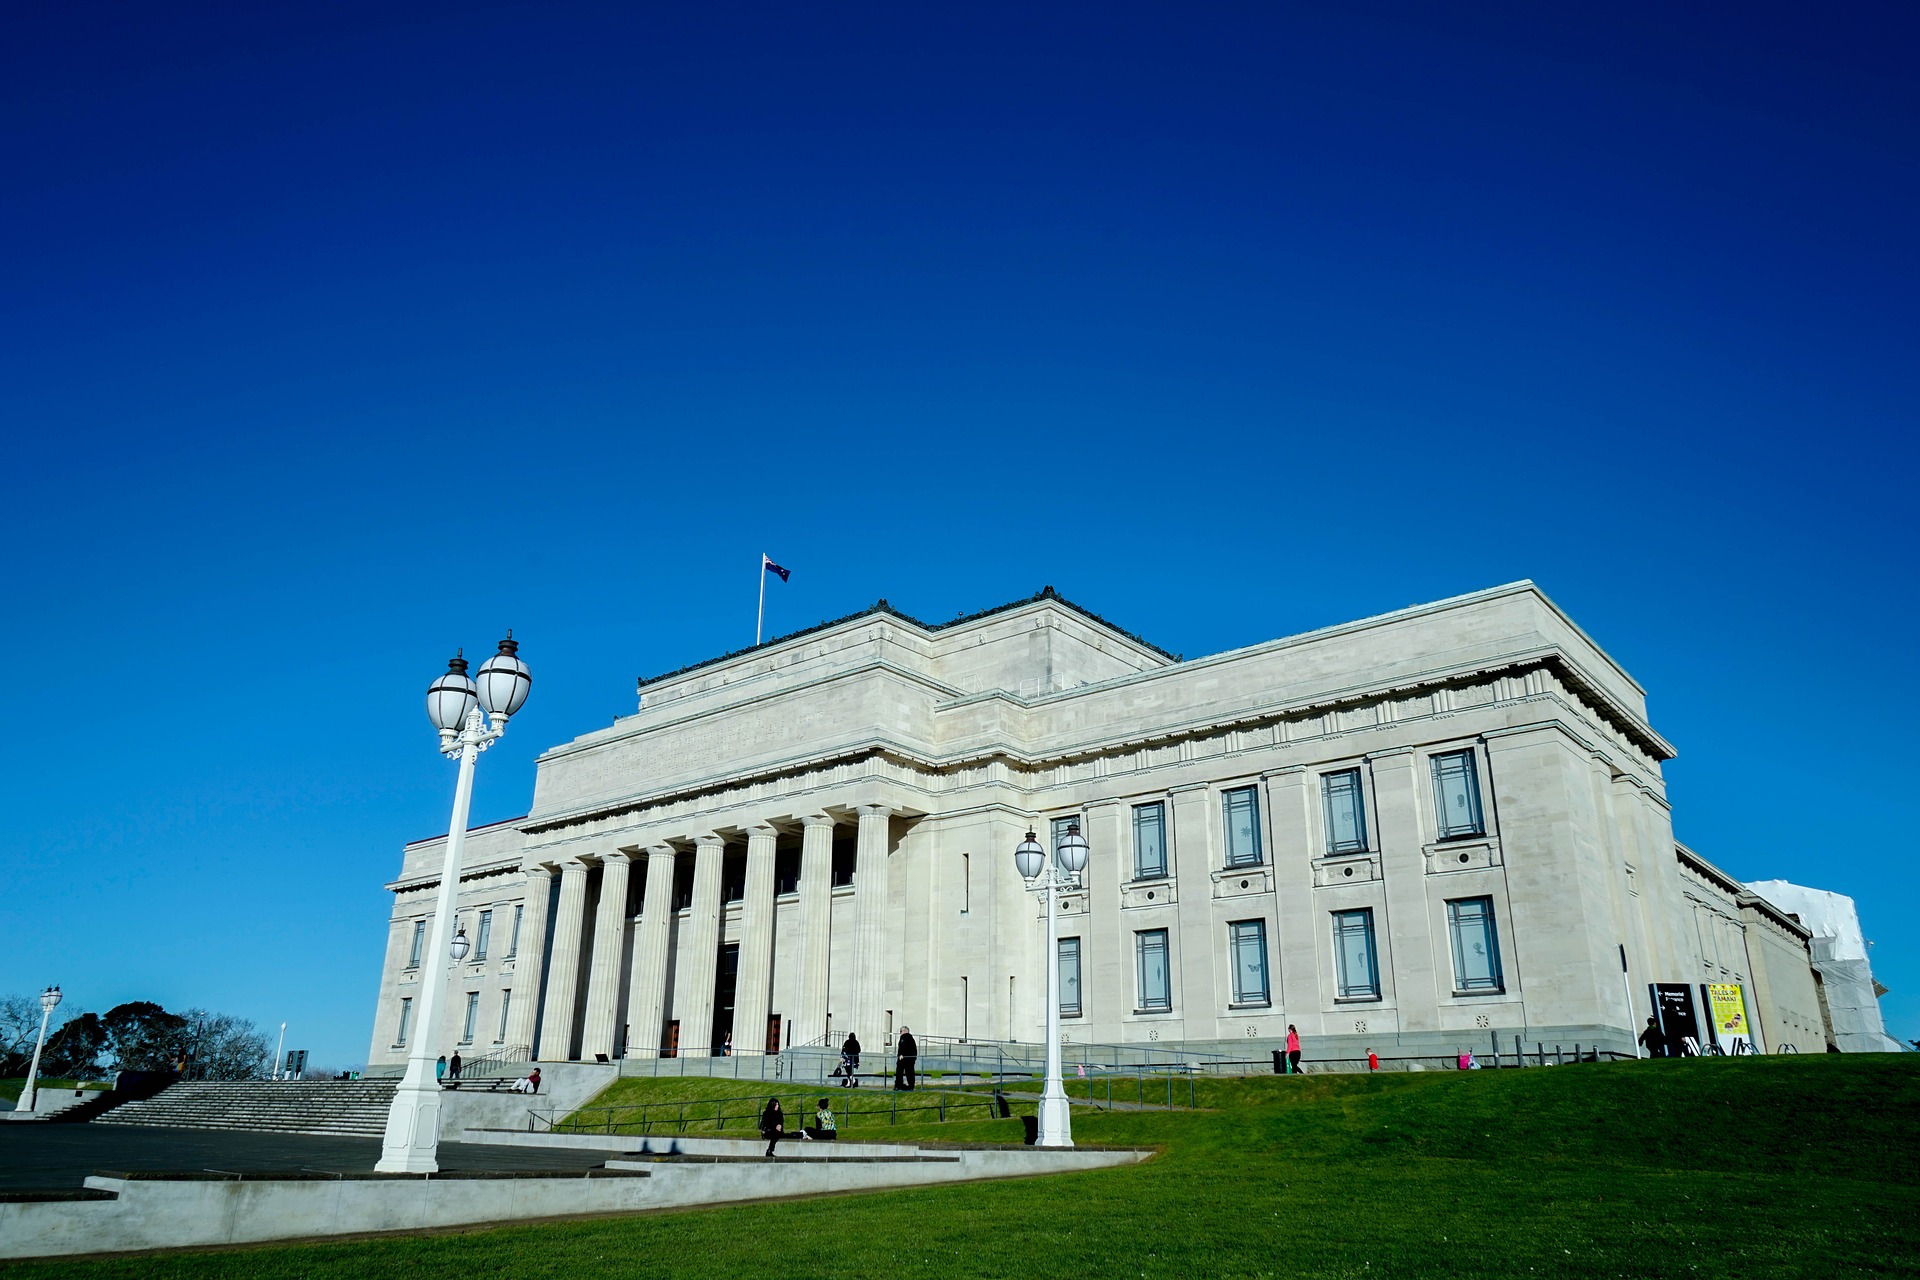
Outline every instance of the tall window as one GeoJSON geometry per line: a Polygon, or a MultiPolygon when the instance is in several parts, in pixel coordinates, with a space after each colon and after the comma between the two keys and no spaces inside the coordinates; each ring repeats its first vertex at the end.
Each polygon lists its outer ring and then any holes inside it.
{"type": "Polygon", "coordinates": [[[475,1035],[480,998],[480,993],[476,991],[467,993],[463,1031],[461,1043],[471,1043],[475,1035]]]}
{"type": "Polygon", "coordinates": [[[517,904],[514,908],[507,958],[513,958],[517,955],[524,912],[524,904],[517,904]]]}
{"type": "Polygon", "coordinates": [[[485,960],[488,955],[492,925],[493,912],[489,910],[480,911],[477,927],[473,959],[477,961],[485,960]]]}
{"type": "Polygon", "coordinates": [[[396,1047],[405,1047],[410,1026],[412,998],[401,998],[398,1028],[395,1043],[396,1047]]]}
{"type": "Polygon", "coordinates": [[[498,1031],[496,1037],[496,1043],[504,1043],[507,1035],[512,996],[511,989],[504,989],[502,993],[498,1031]]]}
{"type": "Polygon", "coordinates": [[[776,850],[775,861],[775,895],[783,895],[797,892],[799,883],[801,867],[801,850],[793,848],[776,850]]]}
{"type": "Polygon", "coordinates": [[[831,858],[831,884],[835,887],[852,886],[855,882],[857,863],[857,841],[853,839],[838,839],[833,842],[831,858]]]}
{"type": "Polygon", "coordinates": [[[1327,833],[1327,851],[1332,854],[1365,851],[1368,845],[1361,775],[1357,768],[1323,775],[1323,793],[1327,833]]]}
{"type": "Polygon", "coordinates": [[[745,855],[727,856],[723,858],[721,899],[723,904],[744,900],[746,893],[747,870],[745,855]]]}
{"type": "Polygon", "coordinates": [[[1246,866],[1260,863],[1262,854],[1259,833],[1259,814],[1256,788],[1246,787],[1223,792],[1227,866],[1246,866]]]}
{"type": "Polygon", "coordinates": [[[420,965],[425,941],[426,920],[415,920],[413,929],[408,968],[416,968],[420,965]]]}
{"type": "Polygon", "coordinates": [[[962,852],[963,894],[961,912],[965,914],[970,912],[971,883],[970,860],[970,853],[962,852]]]}
{"type": "Polygon", "coordinates": [[[1367,908],[1333,913],[1333,920],[1339,997],[1344,999],[1377,998],[1380,994],[1375,946],[1372,909],[1367,908]]]}
{"type": "Polygon", "coordinates": [[[1455,990],[1462,992],[1499,992],[1505,990],[1500,966],[1493,904],[1490,896],[1447,901],[1448,920],[1455,970],[1455,990]]]}
{"type": "Polygon", "coordinates": [[[1484,830],[1474,754],[1470,749],[1432,756],[1432,769],[1439,834],[1442,839],[1485,834],[1484,830]]]}
{"type": "Polygon", "coordinates": [[[1164,803],[1156,802],[1134,806],[1133,813],[1135,879],[1164,878],[1168,873],[1165,809],[1164,803]]]}
{"type": "Polygon", "coordinates": [[[1171,1010],[1171,997],[1167,929],[1157,929],[1137,932],[1136,942],[1140,1012],[1171,1010]]]}
{"type": "Polygon", "coordinates": [[[1229,923],[1229,929],[1234,975],[1234,1001],[1237,1005],[1270,1003],[1264,923],[1261,919],[1229,923]]]}
{"type": "Polygon", "coordinates": [[[1080,1016],[1082,1012],[1081,985],[1081,950],[1079,937],[1059,939],[1059,967],[1060,1011],[1063,1016],[1080,1016]]]}

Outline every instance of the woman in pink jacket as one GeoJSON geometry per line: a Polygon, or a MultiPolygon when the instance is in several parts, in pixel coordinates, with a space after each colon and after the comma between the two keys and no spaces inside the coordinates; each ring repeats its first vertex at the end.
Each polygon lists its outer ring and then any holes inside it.
{"type": "Polygon", "coordinates": [[[1286,1046],[1289,1073],[1298,1074],[1300,1069],[1301,1049],[1301,1041],[1296,1028],[1293,1024],[1289,1024],[1287,1029],[1286,1046]]]}

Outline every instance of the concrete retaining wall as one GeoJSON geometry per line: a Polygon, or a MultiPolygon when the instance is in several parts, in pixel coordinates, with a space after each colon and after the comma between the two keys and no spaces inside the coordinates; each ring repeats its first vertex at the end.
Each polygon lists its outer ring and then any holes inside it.
{"type": "Polygon", "coordinates": [[[750,1200],[1083,1170],[1135,1163],[1151,1154],[1143,1151],[954,1150],[925,1153],[926,1159],[912,1159],[914,1148],[895,1147],[893,1159],[862,1159],[849,1150],[803,1159],[722,1163],[611,1164],[588,1175],[415,1176],[399,1175],[340,1179],[236,1180],[89,1177],[87,1187],[116,1194],[114,1199],[0,1203],[0,1259],[246,1243],[721,1204],[750,1200]]]}

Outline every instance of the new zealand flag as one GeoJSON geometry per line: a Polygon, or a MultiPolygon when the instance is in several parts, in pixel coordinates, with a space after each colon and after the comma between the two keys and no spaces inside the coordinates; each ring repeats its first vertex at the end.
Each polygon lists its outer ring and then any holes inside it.
{"type": "Polygon", "coordinates": [[[789,581],[790,575],[789,570],[763,557],[765,571],[778,575],[783,582],[789,581]]]}

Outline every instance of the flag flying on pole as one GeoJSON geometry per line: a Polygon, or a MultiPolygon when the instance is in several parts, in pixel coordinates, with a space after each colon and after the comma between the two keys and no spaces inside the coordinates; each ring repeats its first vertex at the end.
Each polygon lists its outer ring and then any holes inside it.
{"type": "Polygon", "coordinates": [[[777,575],[784,582],[789,581],[790,571],[762,555],[765,570],[777,575]]]}

